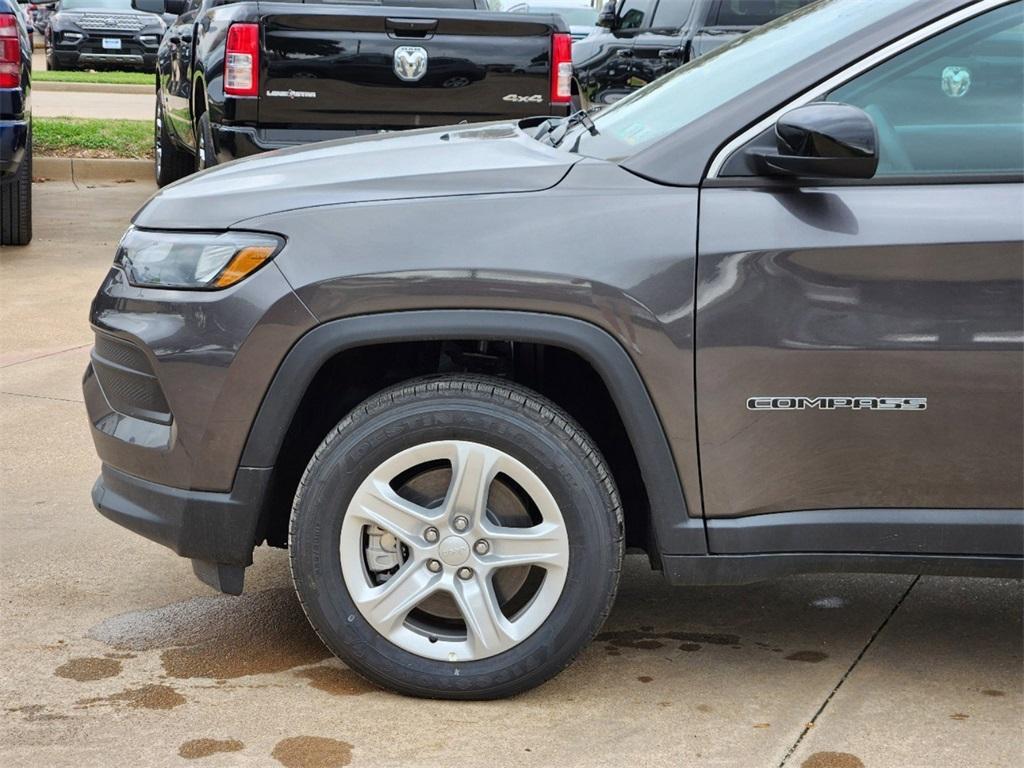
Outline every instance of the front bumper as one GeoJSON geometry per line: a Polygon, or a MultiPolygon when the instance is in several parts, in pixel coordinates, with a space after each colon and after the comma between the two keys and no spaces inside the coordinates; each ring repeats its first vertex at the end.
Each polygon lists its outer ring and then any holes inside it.
{"type": "Polygon", "coordinates": [[[109,519],[192,560],[196,575],[212,587],[228,594],[241,594],[245,569],[252,562],[253,546],[271,473],[270,469],[239,468],[232,491],[227,493],[190,491],[150,482],[130,475],[104,464],[92,491],[92,501],[97,510],[109,519]]]}
{"type": "Polygon", "coordinates": [[[281,358],[314,321],[273,263],[234,286],[220,291],[181,291],[133,287],[119,267],[113,266],[94,300],[90,317],[97,338],[82,384],[91,434],[104,470],[92,493],[95,507],[108,518],[193,560],[194,569],[201,580],[229,594],[241,591],[244,569],[252,561],[252,550],[263,538],[261,526],[272,467],[239,465],[253,418],[281,358]]]}
{"type": "Polygon", "coordinates": [[[6,177],[17,173],[26,151],[29,132],[29,122],[22,120],[0,121],[0,176],[6,177]]]}
{"type": "Polygon", "coordinates": [[[70,41],[64,39],[63,32],[54,31],[53,35],[52,56],[58,67],[69,69],[80,67],[127,67],[150,71],[155,70],[159,36],[147,35],[152,41],[145,43],[140,36],[116,31],[107,32],[97,31],[74,33],[82,35],[81,39],[70,41]],[[121,48],[113,49],[104,47],[104,40],[117,40],[121,48]]]}

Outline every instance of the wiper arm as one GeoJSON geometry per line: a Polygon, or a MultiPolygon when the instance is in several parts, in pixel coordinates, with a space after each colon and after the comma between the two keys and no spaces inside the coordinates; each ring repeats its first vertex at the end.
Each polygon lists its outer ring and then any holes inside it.
{"type": "Polygon", "coordinates": [[[593,135],[598,135],[598,131],[586,110],[580,110],[559,121],[548,120],[541,124],[538,131],[534,134],[534,138],[545,142],[552,146],[559,146],[570,131],[578,125],[582,125],[593,135]]]}

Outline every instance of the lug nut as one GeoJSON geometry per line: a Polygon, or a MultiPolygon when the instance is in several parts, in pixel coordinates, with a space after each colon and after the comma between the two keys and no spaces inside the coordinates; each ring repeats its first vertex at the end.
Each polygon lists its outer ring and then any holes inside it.
{"type": "Polygon", "coordinates": [[[426,541],[430,543],[434,543],[438,541],[439,537],[439,532],[437,528],[432,527],[428,527],[424,532],[423,536],[426,541]]]}
{"type": "Polygon", "coordinates": [[[452,524],[455,530],[461,532],[467,530],[469,526],[469,521],[467,517],[461,515],[454,518],[452,524]]]}
{"type": "Polygon", "coordinates": [[[472,578],[473,574],[472,569],[467,567],[463,567],[458,569],[457,574],[460,579],[464,580],[468,580],[472,578]]]}
{"type": "Polygon", "coordinates": [[[430,559],[427,563],[428,570],[434,573],[437,573],[441,571],[443,567],[441,562],[435,559],[430,559]]]}
{"type": "Polygon", "coordinates": [[[490,548],[489,543],[485,540],[482,539],[475,542],[473,548],[476,554],[480,555],[484,555],[488,553],[490,548]]]}

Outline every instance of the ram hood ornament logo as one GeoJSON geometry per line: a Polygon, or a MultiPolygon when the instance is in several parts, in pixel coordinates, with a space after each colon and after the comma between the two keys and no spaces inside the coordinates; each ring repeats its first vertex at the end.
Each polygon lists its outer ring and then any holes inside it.
{"type": "Polygon", "coordinates": [[[418,81],[426,74],[428,62],[428,54],[424,48],[413,46],[401,46],[394,50],[394,73],[402,80],[408,82],[418,81]]]}

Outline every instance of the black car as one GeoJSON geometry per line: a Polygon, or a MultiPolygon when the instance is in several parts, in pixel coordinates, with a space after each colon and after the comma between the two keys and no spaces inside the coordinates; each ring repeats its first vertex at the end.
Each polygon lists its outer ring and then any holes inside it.
{"type": "Polygon", "coordinates": [[[31,59],[30,24],[26,17],[24,9],[12,0],[0,0],[0,245],[26,245],[32,238],[31,187],[32,177],[31,100],[31,59]]]}
{"type": "Polygon", "coordinates": [[[574,96],[577,106],[585,108],[610,104],[667,73],[757,27],[808,4],[811,0],[611,0],[602,11],[597,23],[601,30],[573,44],[573,60],[575,73],[574,96]]]}
{"type": "Polygon", "coordinates": [[[121,70],[154,71],[158,46],[167,26],[159,15],[133,10],[131,0],[59,0],[45,30],[45,46],[46,66],[48,70],[59,70],[113,68],[121,70]]]}
{"type": "Polygon", "coordinates": [[[336,4],[247,1],[225,4],[212,0],[133,0],[137,9],[178,14],[158,50],[155,119],[156,179],[161,186],[218,163],[270,150],[323,140],[449,124],[544,115],[567,116],[571,102],[571,39],[565,22],[555,15],[513,15],[488,11],[485,0],[383,0],[369,4],[336,4]]]}
{"type": "Polygon", "coordinates": [[[256,544],[287,547],[299,600],[320,637],[352,667],[381,685],[424,697],[491,698],[523,691],[562,670],[598,631],[613,602],[625,547],[641,549],[672,584],[739,583],[792,573],[849,571],[1021,576],[1024,563],[1024,231],[1024,23],[1024,0],[826,0],[764,26],[594,115],[447,126],[312,144],[222,166],[161,190],[137,213],[91,306],[95,346],[83,383],[91,433],[104,466],[92,498],[103,515],[192,559],[196,575],[224,592],[239,593],[256,544]]]}

